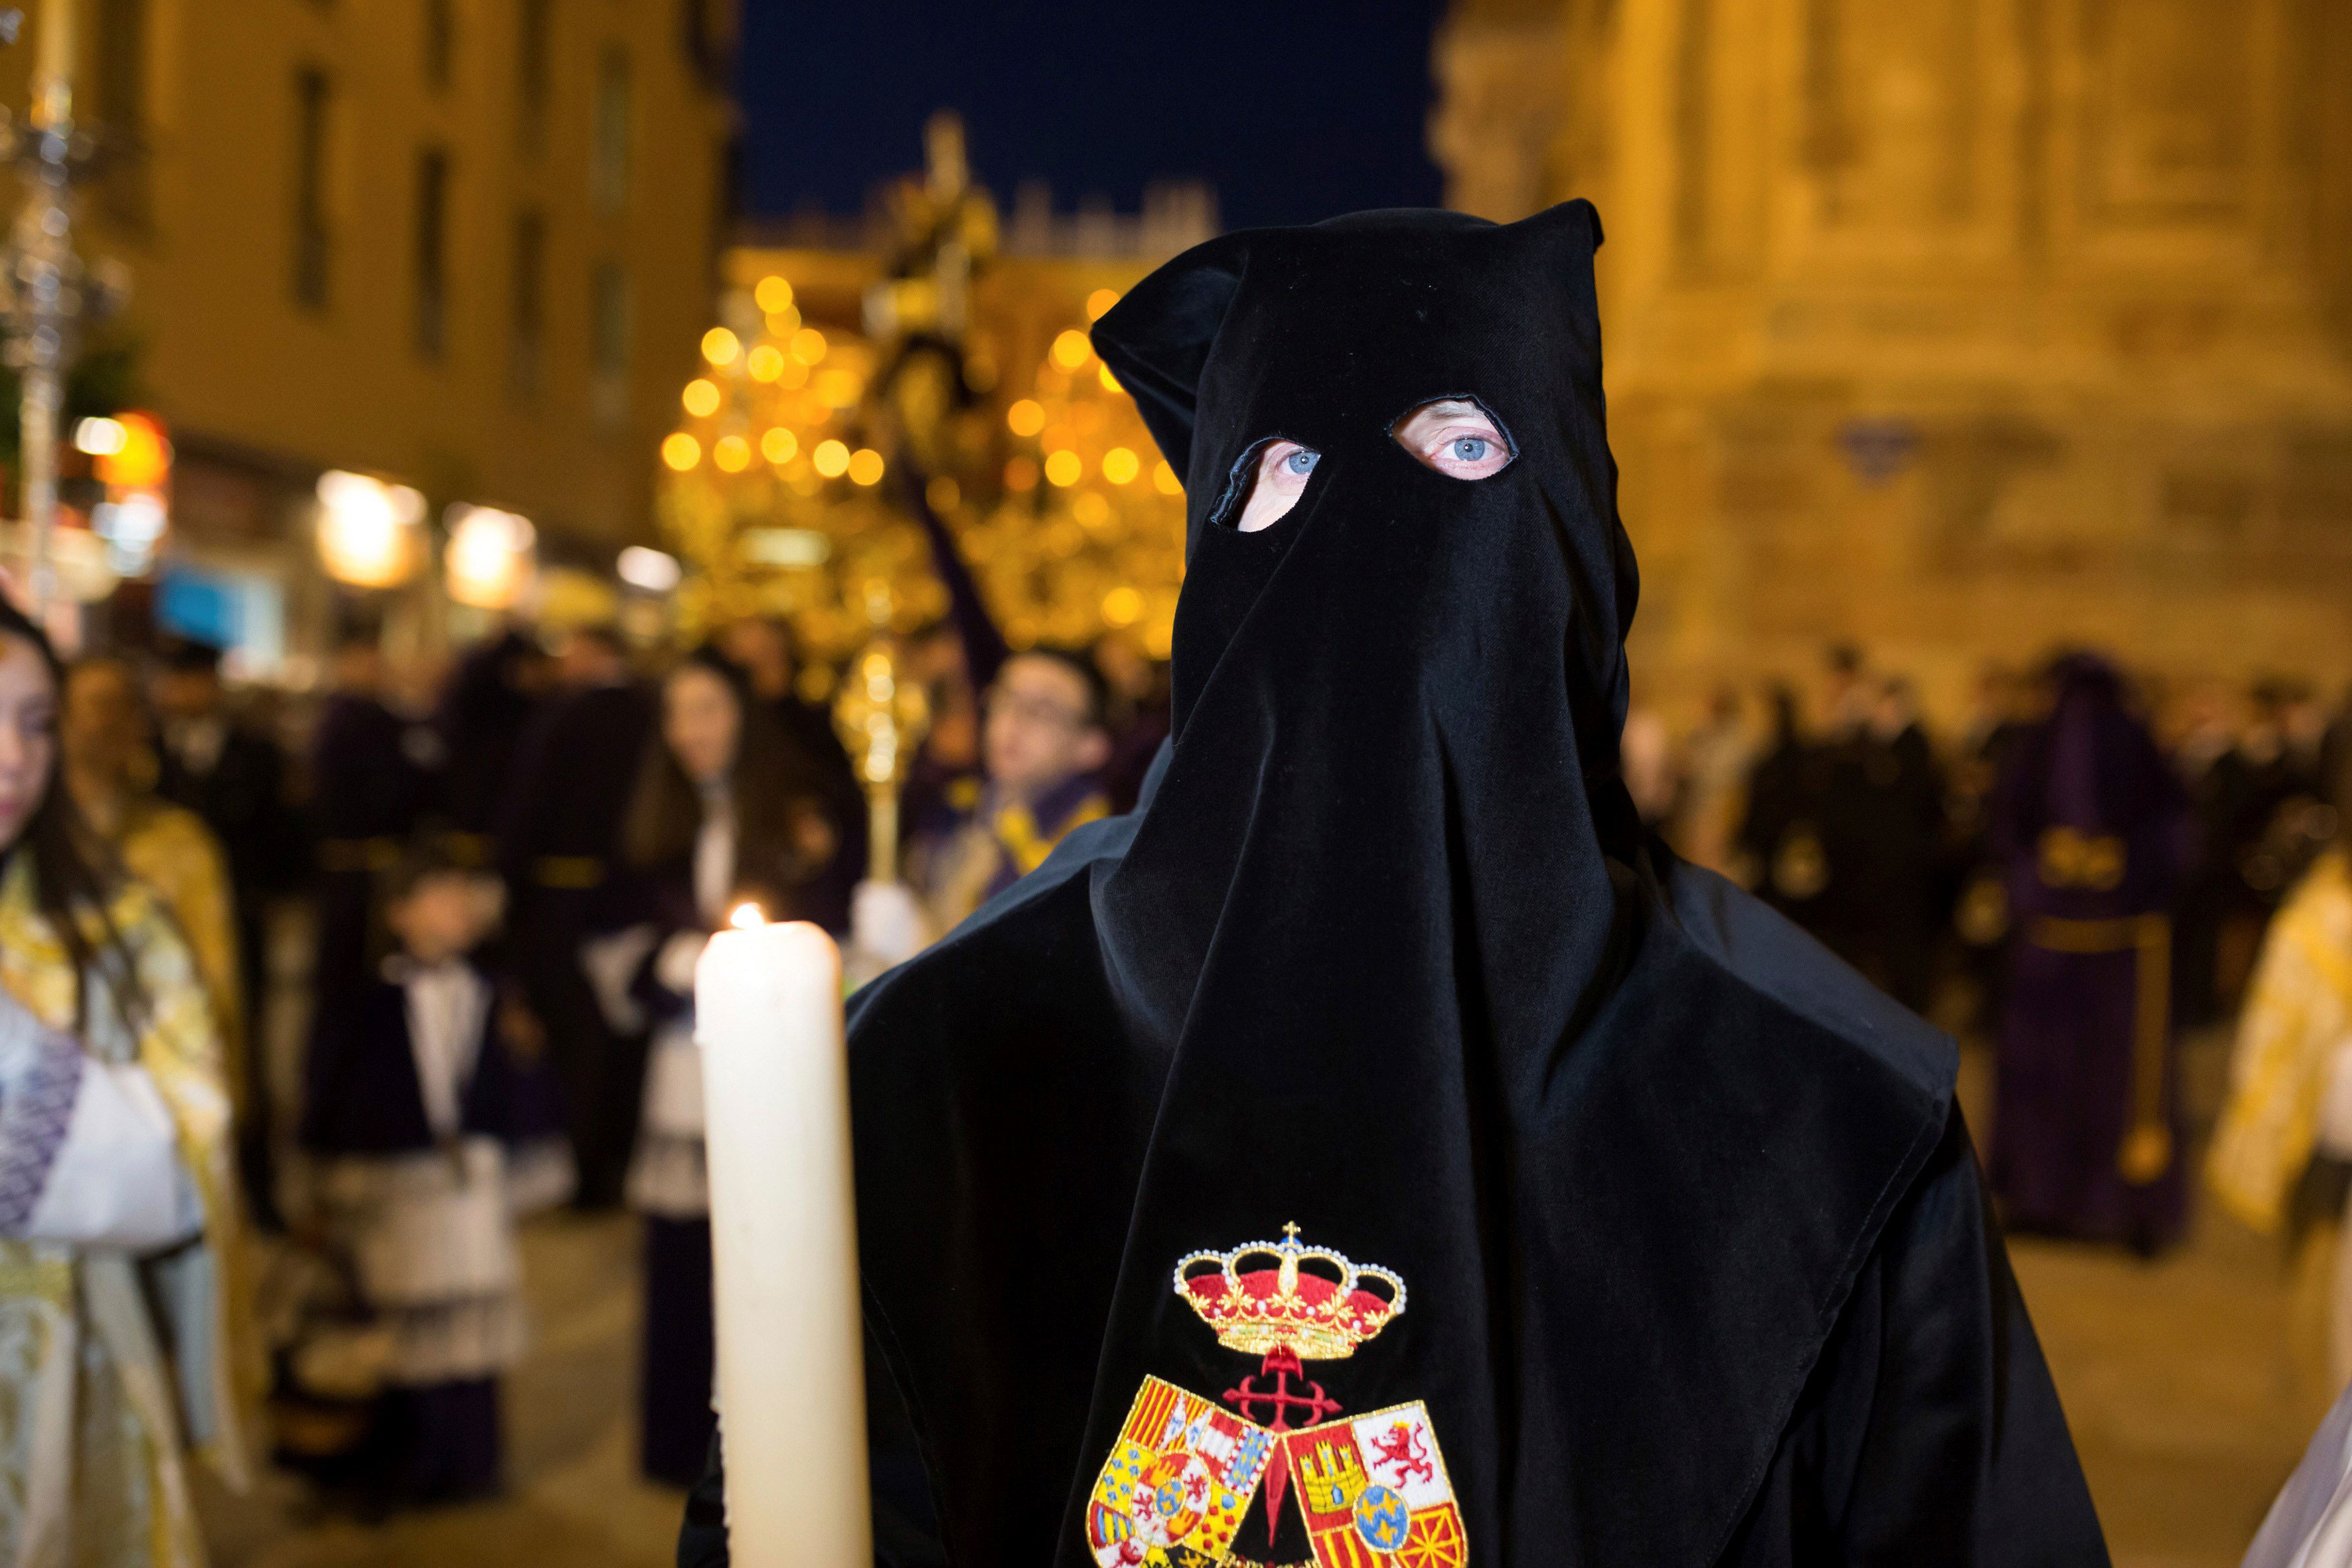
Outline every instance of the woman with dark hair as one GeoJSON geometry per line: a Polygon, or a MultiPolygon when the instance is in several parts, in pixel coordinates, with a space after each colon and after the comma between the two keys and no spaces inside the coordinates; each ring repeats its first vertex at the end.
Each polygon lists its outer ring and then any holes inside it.
{"type": "Polygon", "coordinates": [[[646,1215],[642,1462],[647,1476],[685,1485],[699,1475],[712,1434],[712,1309],[699,1054],[692,1039],[692,973],[706,937],[746,900],[772,920],[806,917],[805,901],[839,849],[824,811],[822,782],[810,775],[740,668],[714,651],[703,648],[682,661],[662,684],[659,745],[648,750],[625,823],[624,897],[631,924],[590,944],[583,958],[609,1021],[619,1033],[652,1032],[639,1129],[627,1184],[628,1201],[646,1215]]]}
{"type": "Polygon", "coordinates": [[[176,1568],[205,1561],[181,1449],[203,1451],[231,1486],[243,1487],[247,1472],[228,1349],[232,1314],[226,1288],[237,1265],[229,1105],[217,1020],[188,949],[157,895],[118,872],[58,785],[57,723],[62,670],[42,633],[14,607],[0,602],[0,1561],[176,1568]]]}

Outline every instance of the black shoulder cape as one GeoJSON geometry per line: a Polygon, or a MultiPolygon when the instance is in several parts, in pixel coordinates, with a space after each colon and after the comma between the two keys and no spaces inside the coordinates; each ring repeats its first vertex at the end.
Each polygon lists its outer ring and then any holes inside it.
{"type": "Polygon", "coordinates": [[[2105,1561],[2063,1421],[1987,1219],[1952,1100],[1952,1047],[1742,893],[1643,842],[1616,771],[1635,578],[1604,436],[1591,208],[1579,202],[1507,227],[1437,213],[1385,214],[1213,240],[1150,277],[1098,323],[1095,341],[1188,482],[1190,556],[1175,638],[1174,731],[1137,814],[1081,830],[1039,871],[856,1000],[850,1035],[868,1321],[927,1472],[939,1548],[957,1565],[1299,1562],[1357,1565],[2105,1561]],[[1425,468],[1389,436],[1399,416],[1434,397],[1473,397],[1494,415],[1517,458],[1477,482],[1425,468]],[[1357,1287],[1338,1334],[1285,1367],[1199,1309],[1227,1280],[1331,1330],[1333,1283],[1357,1287]],[[1248,464],[1276,436],[1322,454],[1296,510],[1262,534],[1231,527],[1248,464]]]}

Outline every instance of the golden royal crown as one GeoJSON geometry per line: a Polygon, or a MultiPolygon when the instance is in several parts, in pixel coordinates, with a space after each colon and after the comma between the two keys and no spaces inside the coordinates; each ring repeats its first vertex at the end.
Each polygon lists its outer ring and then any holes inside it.
{"type": "Polygon", "coordinates": [[[1265,1357],[1286,1350],[1301,1361],[1345,1359],[1406,1309],[1406,1292],[1402,1279],[1384,1268],[1358,1264],[1330,1248],[1302,1247],[1296,1224],[1285,1226],[1284,1240],[1250,1242],[1226,1252],[1199,1251],[1181,1258],[1174,1270],[1174,1289],[1215,1332],[1221,1345],[1265,1357]]]}

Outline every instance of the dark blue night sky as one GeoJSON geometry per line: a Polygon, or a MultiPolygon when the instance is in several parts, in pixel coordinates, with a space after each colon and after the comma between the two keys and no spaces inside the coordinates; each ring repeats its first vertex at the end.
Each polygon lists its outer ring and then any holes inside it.
{"type": "Polygon", "coordinates": [[[1201,177],[1215,186],[1225,227],[1308,221],[1362,207],[1436,205],[1441,186],[1423,147],[1430,99],[1429,42],[1437,0],[1354,0],[1354,4],[1213,1],[1006,6],[941,0],[875,0],[855,5],[742,0],[743,205],[753,216],[819,205],[839,215],[859,211],[875,184],[920,163],[922,121],[938,107],[962,111],[975,168],[1003,205],[1025,178],[1050,182],[1058,211],[1097,194],[1131,213],[1148,181],[1201,177]]]}

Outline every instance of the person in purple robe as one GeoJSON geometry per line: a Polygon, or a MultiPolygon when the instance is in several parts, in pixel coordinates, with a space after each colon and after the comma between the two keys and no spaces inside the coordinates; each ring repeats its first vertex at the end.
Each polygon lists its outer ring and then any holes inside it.
{"type": "Polygon", "coordinates": [[[2046,675],[2053,699],[2049,717],[2021,731],[2010,747],[1990,810],[1990,843],[2004,869],[2012,931],[1990,1176],[2013,1228],[2118,1242],[2148,1253],[2176,1235],[2185,1215],[2182,1139],[2169,1004],[2170,907],[2189,858],[2191,820],[2185,789],[2143,721],[2128,709],[2119,674],[2100,658],[2081,652],[2056,659],[2046,675]]]}

